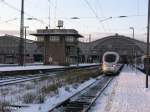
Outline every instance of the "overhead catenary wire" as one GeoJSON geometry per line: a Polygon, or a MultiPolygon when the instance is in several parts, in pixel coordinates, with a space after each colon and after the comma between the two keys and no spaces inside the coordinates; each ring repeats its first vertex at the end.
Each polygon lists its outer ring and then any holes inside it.
{"type": "MultiPolygon", "coordinates": [[[[8,7],[20,13],[21,11],[21,10],[15,7],[4,0],[0,0],[0,2],[7,6],[8,7]]],[[[35,20],[37,20],[43,24],[47,24],[42,20],[37,18],[32,15],[27,13],[27,12],[24,11],[24,14],[30,17],[35,18],[37,19],[35,20]]]]}
{"type": "Polygon", "coordinates": [[[10,8],[15,10],[19,12],[21,12],[21,10],[16,8],[17,7],[15,7],[11,5],[7,2],[4,0],[0,0],[1,2],[2,3],[9,7],[10,8]]]}
{"type": "Polygon", "coordinates": [[[103,23],[100,22],[100,18],[96,12],[88,1],[89,0],[84,0],[84,1],[90,9],[95,16],[98,21],[102,26],[103,30],[106,31],[106,30],[103,23]]]}
{"type": "Polygon", "coordinates": [[[137,15],[140,15],[140,0],[137,0],[137,15]]]}
{"type": "Polygon", "coordinates": [[[49,22],[48,26],[50,29],[51,23],[51,0],[48,0],[48,1],[49,13],[48,11],[49,15],[48,13],[49,17],[48,18],[49,22]]]}
{"type": "Polygon", "coordinates": [[[55,0],[55,6],[54,19],[54,23],[56,27],[57,15],[57,7],[58,3],[57,5],[57,0],[55,0]]]}
{"type": "MultiPolygon", "coordinates": [[[[98,8],[99,6],[100,14],[103,16],[101,17],[106,17],[104,15],[102,6],[100,0],[97,0],[98,8]]],[[[110,26],[108,22],[106,23],[110,33],[110,31],[111,31],[109,26],[110,26]]]]}

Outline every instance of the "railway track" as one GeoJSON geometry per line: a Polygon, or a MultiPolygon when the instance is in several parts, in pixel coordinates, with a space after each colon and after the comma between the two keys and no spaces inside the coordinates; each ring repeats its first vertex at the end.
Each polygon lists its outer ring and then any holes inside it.
{"type": "Polygon", "coordinates": [[[91,107],[95,101],[108,85],[112,80],[115,77],[109,76],[107,76],[103,75],[100,79],[98,79],[93,83],[89,86],[85,88],[79,92],[67,99],[63,102],[57,105],[56,106],[49,110],[49,112],[87,112],[91,107]]]}
{"type": "MultiPolygon", "coordinates": [[[[41,74],[37,74],[22,76],[10,77],[6,77],[1,80],[0,81],[0,87],[3,86],[14,84],[23,82],[32,80],[39,79],[42,77],[46,76],[50,76],[54,75],[54,73],[65,71],[65,69],[61,70],[63,69],[60,70],[56,72],[51,72],[53,73],[48,72],[41,74]],[[46,74],[49,73],[51,74],[46,74]]],[[[87,70],[95,68],[96,67],[87,67],[85,68],[76,68],[79,69],[87,69],[87,70]]],[[[71,67],[70,69],[72,69],[71,67]]]]}
{"type": "Polygon", "coordinates": [[[34,75],[22,77],[16,77],[3,80],[0,80],[0,87],[3,86],[14,84],[28,81],[32,80],[39,79],[44,76],[51,76],[55,74],[44,75],[42,74],[40,75],[34,75]]]}

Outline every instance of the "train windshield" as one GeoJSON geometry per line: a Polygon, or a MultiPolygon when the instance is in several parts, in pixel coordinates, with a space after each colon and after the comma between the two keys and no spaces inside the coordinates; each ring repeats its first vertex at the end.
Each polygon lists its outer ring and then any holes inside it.
{"type": "Polygon", "coordinates": [[[112,54],[107,55],[105,57],[105,61],[108,62],[114,62],[116,59],[116,55],[112,54]]]}

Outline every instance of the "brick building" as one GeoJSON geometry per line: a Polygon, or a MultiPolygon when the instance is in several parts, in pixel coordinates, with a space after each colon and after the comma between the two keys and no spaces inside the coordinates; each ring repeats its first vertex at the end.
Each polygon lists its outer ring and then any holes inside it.
{"type": "Polygon", "coordinates": [[[38,43],[42,45],[43,43],[44,49],[44,64],[56,64],[63,65],[74,64],[78,62],[78,38],[81,37],[82,37],[76,30],[72,29],[51,29],[45,28],[47,29],[41,29],[37,30],[37,33],[31,35],[37,36],[38,43]]]}

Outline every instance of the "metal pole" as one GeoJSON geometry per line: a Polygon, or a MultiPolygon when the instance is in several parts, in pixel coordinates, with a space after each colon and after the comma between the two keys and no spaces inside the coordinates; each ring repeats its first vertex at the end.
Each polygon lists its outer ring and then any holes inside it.
{"type": "MultiPolygon", "coordinates": [[[[135,59],[134,55],[135,57],[134,45],[133,43],[133,65],[131,66],[134,66],[134,57],[135,59]]],[[[133,35],[133,42],[134,40],[134,27],[132,27],[133,35]]]]}
{"type": "MultiPolygon", "coordinates": [[[[91,47],[89,47],[89,63],[92,63],[92,58],[91,47]]],[[[89,34],[89,44],[92,44],[91,43],[91,34],[89,34]]],[[[90,45],[90,46],[91,46],[92,45],[90,45]]]]}
{"type": "Polygon", "coordinates": [[[133,28],[133,40],[134,38],[134,26],[133,28]]]}
{"type": "Polygon", "coordinates": [[[27,30],[26,32],[27,28],[30,28],[27,26],[24,27],[25,31],[25,35],[24,48],[24,65],[26,62],[26,41],[27,43],[26,38],[27,33],[26,35],[27,30]]]}
{"type": "Polygon", "coordinates": [[[146,65],[146,88],[148,88],[148,81],[149,67],[149,34],[150,20],[150,0],[148,0],[148,19],[147,32],[147,52],[146,65]]]}
{"type": "MultiPolygon", "coordinates": [[[[134,48],[134,44],[133,43],[133,47],[132,50],[133,48],[132,55],[132,63],[133,61],[132,65],[133,63],[132,67],[134,64],[135,52],[134,48]]],[[[132,29],[132,34],[133,40],[134,42],[134,27],[130,27],[131,31],[132,29]]]]}
{"type": "Polygon", "coordinates": [[[26,59],[25,61],[26,57],[26,28],[28,27],[24,27],[25,29],[25,34],[24,47],[24,65],[26,63],[26,59]]]}
{"type": "MultiPolygon", "coordinates": [[[[135,65],[135,73],[137,73],[136,64],[136,53],[135,46],[133,46],[134,59],[135,65]]],[[[133,41],[135,38],[135,34],[134,36],[135,32],[134,27],[133,28],[133,41]]]]}
{"type": "MultiPolygon", "coordinates": [[[[135,64],[136,67],[136,60],[135,62],[136,57],[135,52],[135,46],[133,44],[133,66],[135,64]]],[[[134,39],[134,27],[132,28],[133,32],[133,41],[134,39]]],[[[133,67],[133,69],[134,69],[134,68],[133,67]]],[[[136,69],[136,68],[135,67],[135,69],[136,69]]]]}
{"type": "Polygon", "coordinates": [[[21,5],[21,15],[20,28],[20,37],[19,50],[19,65],[22,66],[23,66],[24,62],[23,64],[24,60],[24,49],[23,51],[24,47],[24,44],[23,46],[24,42],[24,38],[23,40],[24,34],[24,0],[22,0],[21,5]]]}
{"type": "Polygon", "coordinates": [[[77,46],[77,68],[79,65],[79,48],[77,46]]]}
{"type": "Polygon", "coordinates": [[[50,7],[50,2],[52,1],[48,0],[49,2],[49,25],[48,26],[50,30],[50,10],[51,12],[50,7]]]}
{"type": "MultiPolygon", "coordinates": [[[[136,69],[137,66],[136,55],[137,57],[136,52],[135,46],[133,46],[134,48],[133,47],[134,51],[134,56],[135,68],[135,72],[137,75],[137,67],[136,69]]],[[[134,36],[135,32],[134,27],[133,28],[133,39],[135,39],[135,34],[134,36]]]]}

